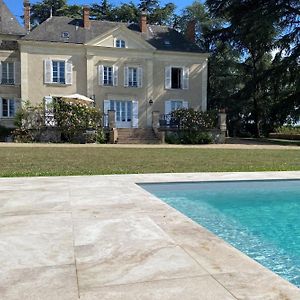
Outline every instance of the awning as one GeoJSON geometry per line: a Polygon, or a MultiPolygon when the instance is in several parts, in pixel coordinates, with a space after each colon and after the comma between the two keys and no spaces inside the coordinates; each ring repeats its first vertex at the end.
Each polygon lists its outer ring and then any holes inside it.
{"type": "Polygon", "coordinates": [[[54,95],[51,97],[61,98],[68,101],[69,102],[77,102],[86,104],[89,103],[94,103],[94,100],[91,99],[83,95],[77,94],[74,94],[70,95],[54,95]]]}

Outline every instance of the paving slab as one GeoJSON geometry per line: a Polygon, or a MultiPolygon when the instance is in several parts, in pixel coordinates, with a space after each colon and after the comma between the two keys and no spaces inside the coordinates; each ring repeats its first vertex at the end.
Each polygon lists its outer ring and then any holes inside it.
{"type": "Polygon", "coordinates": [[[270,299],[300,299],[300,290],[280,277],[268,270],[162,201],[141,188],[137,183],[154,182],[186,182],[219,180],[300,179],[300,172],[263,172],[261,173],[215,173],[120,175],[29,178],[0,178],[0,299],[39,299],[88,300],[93,299],[130,300],[134,299],[153,300],[160,299],[185,300],[270,299]]]}

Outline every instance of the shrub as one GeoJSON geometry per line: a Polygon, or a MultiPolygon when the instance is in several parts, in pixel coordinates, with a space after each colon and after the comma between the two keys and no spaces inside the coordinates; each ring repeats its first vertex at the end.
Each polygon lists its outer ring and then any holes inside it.
{"type": "Polygon", "coordinates": [[[277,128],[275,131],[276,133],[292,135],[295,134],[300,134],[300,126],[284,126],[277,128]]]}
{"type": "Polygon", "coordinates": [[[212,111],[208,112],[197,111],[193,109],[179,109],[171,112],[171,118],[179,125],[179,129],[177,133],[170,133],[166,135],[166,142],[172,144],[209,144],[213,142],[212,135],[207,131],[214,128],[217,126],[217,121],[218,119],[216,111],[212,111]]]}
{"type": "Polygon", "coordinates": [[[12,134],[12,129],[10,128],[5,127],[0,125],[0,141],[3,142],[7,139],[6,138],[12,134]]]}
{"type": "MultiPolygon", "coordinates": [[[[62,133],[62,135],[67,142],[75,142],[79,141],[83,138],[83,134],[87,129],[92,129],[96,131],[96,136],[101,135],[102,129],[102,114],[100,110],[94,107],[91,107],[85,104],[68,102],[64,101],[58,98],[54,105],[54,112],[55,120],[62,133]]],[[[95,143],[98,139],[98,137],[95,137],[95,143]]]]}
{"type": "Polygon", "coordinates": [[[180,127],[180,129],[185,130],[193,130],[197,131],[205,129],[211,129],[216,127],[218,118],[217,111],[213,111],[205,112],[195,110],[190,108],[191,109],[180,109],[176,110],[171,113],[171,117],[178,120],[180,127]]]}
{"type": "Polygon", "coordinates": [[[14,132],[15,140],[18,142],[39,142],[43,140],[50,141],[60,141],[60,137],[64,142],[87,143],[104,142],[104,137],[102,126],[102,114],[100,110],[85,104],[66,102],[58,98],[51,107],[46,107],[49,109],[45,115],[44,104],[37,105],[33,105],[29,102],[24,103],[23,108],[16,114],[15,124],[17,128],[14,132]],[[91,134],[86,134],[87,129],[95,132],[91,134]],[[50,133],[49,128],[52,129],[50,133]],[[57,135],[53,134],[54,131],[57,135]]]}

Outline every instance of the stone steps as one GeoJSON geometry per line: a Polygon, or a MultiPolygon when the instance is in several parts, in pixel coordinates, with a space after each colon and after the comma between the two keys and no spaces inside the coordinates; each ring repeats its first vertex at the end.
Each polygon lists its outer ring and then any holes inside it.
{"type": "Polygon", "coordinates": [[[118,129],[118,143],[121,144],[159,144],[160,142],[159,140],[152,129],[138,129],[134,128],[126,129],[121,128],[123,129],[118,129]]]}

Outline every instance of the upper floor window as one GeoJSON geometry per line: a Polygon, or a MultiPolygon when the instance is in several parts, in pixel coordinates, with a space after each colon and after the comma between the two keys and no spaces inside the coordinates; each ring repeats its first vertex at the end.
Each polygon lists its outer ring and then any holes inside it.
{"type": "Polygon", "coordinates": [[[168,66],[165,70],[165,88],[168,89],[188,89],[189,87],[189,69],[185,67],[177,67],[168,66]]]}
{"type": "Polygon", "coordinates": [[[0,112],[0,116],[10,118],[14,117],[16,112],[16,108],[15,101],[14,99],[10,99],[0,98],[0,106],[1,110],[0,112]]]}
{"type": "Polygon", "coordinates": [[[113,67],[109,66],[104,66],[103,69],[103,84],[108,86],[112,86],[113,84],[113,67]]]}
{"type": "Polygon", "coordinates": [[[44,61],[44,83],[49,84],[72,84],[72,71],[73,67],[71,62],[63,60],[54,60],[48,59],[44,61]]]}
{"type": "Polygon", "coordinates": [[[116,66],[112,66],[100,65],[99,68],[99,84],[103,86],[117,86],[118,84],[118,67],[116,66]]]}
{"type": "Polygon", "coordinates": [[[53,71],[52,78],[53,79],[52,82],[54,83],[58,83],[65,84],[65,61],[52,61],[52,73],[53,71]]]}
{"type": "Polygon", "coordinates": [[[119,39],[118,38],[115,42],[115,47],[118,48],[126,48],[126,44],[125,40],[119,39]]]}
{"type": "Polygon", "coordinates": [[[1,79],[1,84],[8,85],[13,85],[15,82],[14,62],[2,62],[1,65],[1,75],[2,81],[1,79]]]}
{"type": "Polygon", "coordinates": [[[125,87],[142,87],[142,79],[143,75],[142,68],[140,67],[125,67],[125,87]]]}

